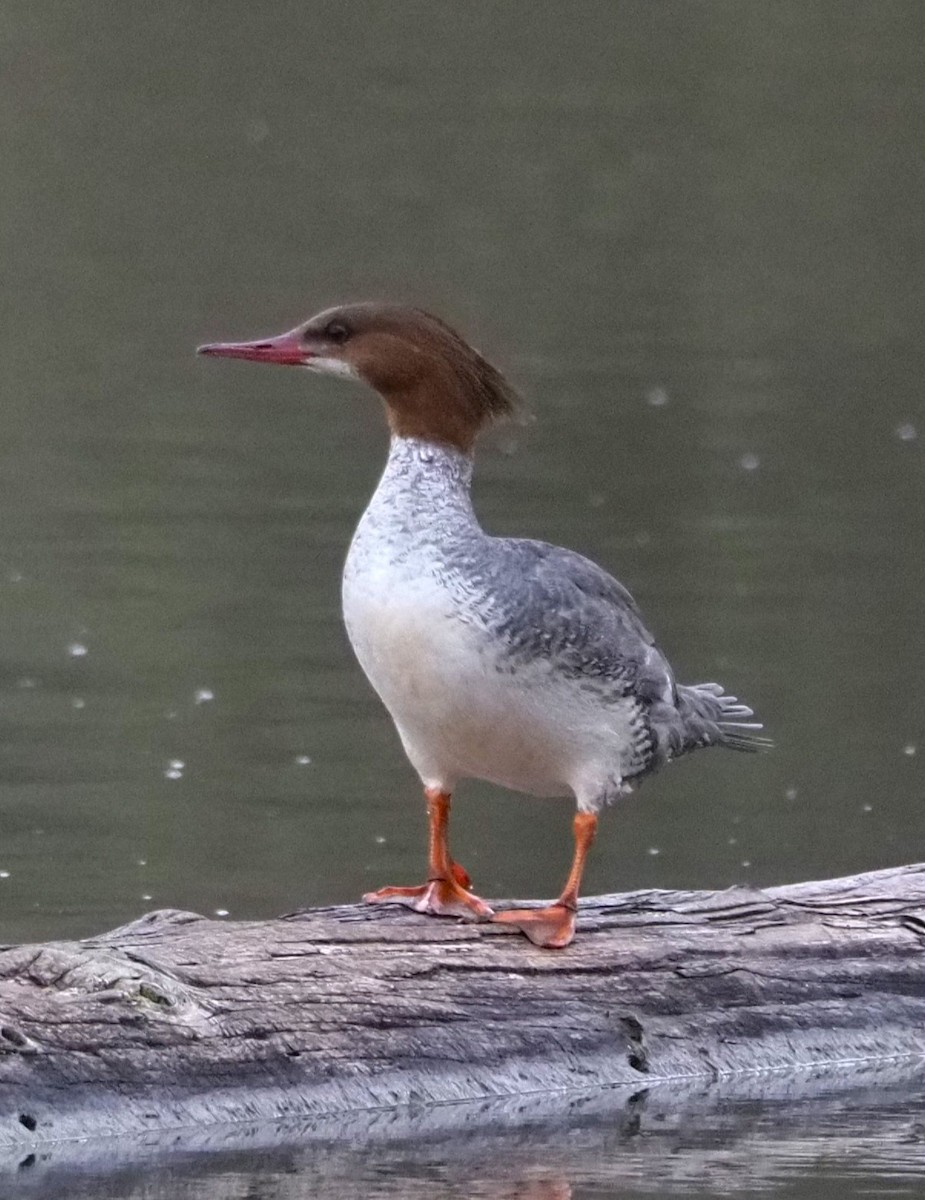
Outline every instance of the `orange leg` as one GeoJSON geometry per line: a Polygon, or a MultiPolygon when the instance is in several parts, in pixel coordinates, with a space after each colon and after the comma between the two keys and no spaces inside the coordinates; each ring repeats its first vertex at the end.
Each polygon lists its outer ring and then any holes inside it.
{"type": "Polygon", "coordinates": [[[412,887],[387,887],[365,894],[363,898],[367,903],[392,902],[402,904],[416,911],[433,915],[463,917],[472,920],[485,920],[493,915],[492,909],[479,898],[468,890],[471,884],[470,876],[461,865],[453,861],[448,851],[447,836],[451,800],[450,795],[433,788],[425,788],[425,795],[428,810],[429,828],[428,877],[426,884],[412,887]]]}
{"type": "Polygon", "coordinates": [[[562,948],[568,945],[574,938],[578,895],[587,855],[596,833],[597,825],[597,815],[579,812],[575,816],[573,823],[575,846],[573,861],[566,883],[556,903],[544,908],[510,910],[496,914],[493,919],[497,923],[512,925],[519,929],[536,945],[548,948],[562,948]]]}

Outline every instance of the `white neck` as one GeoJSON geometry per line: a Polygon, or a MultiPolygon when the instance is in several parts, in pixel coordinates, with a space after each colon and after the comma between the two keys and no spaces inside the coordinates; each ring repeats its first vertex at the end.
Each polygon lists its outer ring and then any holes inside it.
{"type": "Polygon", "coordinates": [[[455,448],[417,438],[393,436],[385,469],[367,512],[374,509],[382,516],[389,515],[406,526],[433,523],[473,526],[477,524],[470,497],[473,464],[470,456],[455,448]]]}

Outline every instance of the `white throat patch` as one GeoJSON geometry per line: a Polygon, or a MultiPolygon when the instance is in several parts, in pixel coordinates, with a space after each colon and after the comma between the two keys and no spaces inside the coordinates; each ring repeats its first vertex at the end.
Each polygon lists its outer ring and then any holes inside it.
{"type": "Polygon", "coordinates": [[[302,364],[307,370],[354,380],[360,378],[350,364],[343,360],[335,358],[314,357],[302,364]]]}

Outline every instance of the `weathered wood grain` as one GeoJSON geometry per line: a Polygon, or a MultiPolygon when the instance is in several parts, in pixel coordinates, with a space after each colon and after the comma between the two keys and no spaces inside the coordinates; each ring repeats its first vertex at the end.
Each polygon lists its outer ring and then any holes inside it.
{"type": "Polygon", "coordinates": [[[221,922],[177,911],[155,912],[111,933],[82,941],[0,949],[0,1146],[18,1151],[47,1141],[367,1110],[625,1084],[644,1089],[665,1081],[925,1058],[925,863],[843,879],[762,890],[738,888],[716,893],[649,891],[583,900],[578,940],[564,952],[542,951],[506,929],[424,918],[399,909],[350,906],[309,911],[266,922],[221,922]]]}

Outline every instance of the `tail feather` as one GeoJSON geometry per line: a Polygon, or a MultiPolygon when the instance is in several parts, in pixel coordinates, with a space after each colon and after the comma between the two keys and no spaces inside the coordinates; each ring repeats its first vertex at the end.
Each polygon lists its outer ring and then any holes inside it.
{"type": "Polygon", "coordinates": [[[771,739],[761,736],[762,723],[747,720],[755,715],[753,710],[734,696],[725,694],[721,685],[711,682],[678,687],[678,710],[683,726],[681,753],[703,746],[718,745],[745,752],[757,752],[769,749],[774,745],[771,739]]]}

